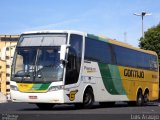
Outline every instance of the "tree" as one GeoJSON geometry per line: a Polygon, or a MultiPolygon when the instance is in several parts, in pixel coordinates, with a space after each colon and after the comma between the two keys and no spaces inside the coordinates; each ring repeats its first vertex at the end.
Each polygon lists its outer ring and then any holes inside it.
{"type": "Polygon", "coordinates": [[[145,34],[144,38],[141,37],[140,40],[139,47],[146,50],[150,50],[154,51],[158,54],[159,60],[159,64],[160,62],[160,24],[158,24],[158,25],[151,28],[146,31],[145,34]]]}
{"type": "MultiPolygon", "coordinates": [[[[140,38],[140,40],[139,47],[143,49],[155,51],[158,55],[159,61],[159,69],[160,67],[160,22],[158,25],[149,29],[145,32],[145,34],[144,38],[140,38]]],[[[160,99],[160,91],[159,93],[159,101],[160,99]]],[[[160,75],[159,77],[159,81],[160,83],[160,75]]],[[[159,88],[160,88],[160,84],[159,83],[159,88]]],[[[160,73],[160,68],[159,71],[160,73]]]]}

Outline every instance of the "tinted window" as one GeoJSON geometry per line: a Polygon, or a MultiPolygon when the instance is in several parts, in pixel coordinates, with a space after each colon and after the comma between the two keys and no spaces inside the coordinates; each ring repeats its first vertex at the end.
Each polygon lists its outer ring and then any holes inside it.
{"type": "Polygon", "coordinates": [[[150,57],[150,67],[152,70],[156,70],[157,72],[158,68],[158,64],[157,57],[152,55],[150,57]]]}
{"type": "Polygon", "coordinates": [[[120,47],[122,46],[112,45],[116,56],[116,59],[117,65],[127,66],[132,67],[146,69],[152,70],[156,70],[158,69],[157,65],[158,67],[157,62],[157,57],[149,54],[134,50],[128,48],[120,47]]]}
{"type": "Polygon", "coordinates": [[[82,53],[82,36],[78,35],[76,35],[72,34],[70,37],[70,45],[71,45],[69,49],[68,56],[68,61],[66,69],[66,77],[65,84],[72,84],[77,82],[78,80],[79,72],[80,72],[82,53]]]}
{"type": "Polygon", "coordinates": [[[85,45],[85,59],[89,60],[96,61],[104,63],[112,63],[111,49],[108,43],[101,41],[89,38],[86,38],[85,45]]]}
{"type": "Polygon", "coordinates": [[[137,67],[137,66],[136,62],[132,62],[135,61],[136,61],[136,52],[130,49],[127,49],[123,47],[119,46],[113,45],[113,48],[115,52],[117,64],[120,65],[130,66],[134,66],[137,67]]]}

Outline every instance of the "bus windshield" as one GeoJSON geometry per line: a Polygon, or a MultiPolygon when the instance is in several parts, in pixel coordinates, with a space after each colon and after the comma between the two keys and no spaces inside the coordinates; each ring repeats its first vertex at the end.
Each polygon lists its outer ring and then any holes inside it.
{"type": "Polygon", "coordinates": [[[60,46],[58,47],[54,46],[56,47],[17,47],[16,52],[16,54],[13,66],[12,74],[13,80],[17,81],[30,82],[47,82],[60,81],[62,80],[63,72],[63,65],[61,64],[59,50],[60,50],[60,46]]]}

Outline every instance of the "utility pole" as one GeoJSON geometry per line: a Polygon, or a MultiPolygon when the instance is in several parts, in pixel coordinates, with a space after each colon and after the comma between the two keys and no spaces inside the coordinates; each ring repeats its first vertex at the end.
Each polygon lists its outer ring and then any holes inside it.
{"type": "Polygon", "coordinates": [[[134,15],[139,16],[142,18],[142,38],[144,38],[144,22],[143,24],[144,20],[143,21],[144,17],[144,16],[148,16],[152,14],[148,13],[147,13],[143,11],[144,12],[138,13],[134,13],[134,15]]]}
{"type": "Polygon", "coordinates": [[[127,43],[127,32],[124,32],[124,42],[127,43]]]}

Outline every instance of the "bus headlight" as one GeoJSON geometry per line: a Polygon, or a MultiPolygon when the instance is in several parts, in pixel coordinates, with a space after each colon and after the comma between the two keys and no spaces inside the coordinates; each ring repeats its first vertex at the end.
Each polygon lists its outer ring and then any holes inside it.
{"type": "Polygon", "coordinates": [[[10,85],[10,89],[15,91],[19,91],[18,87],[13,85],[10,85]]]}
{"type": "Polygon", "coordinates": [[[61,86],[51,86],[48,90],[48,92],[60,90],[64,89],[64,85],[59,85],[61,86]]]}

